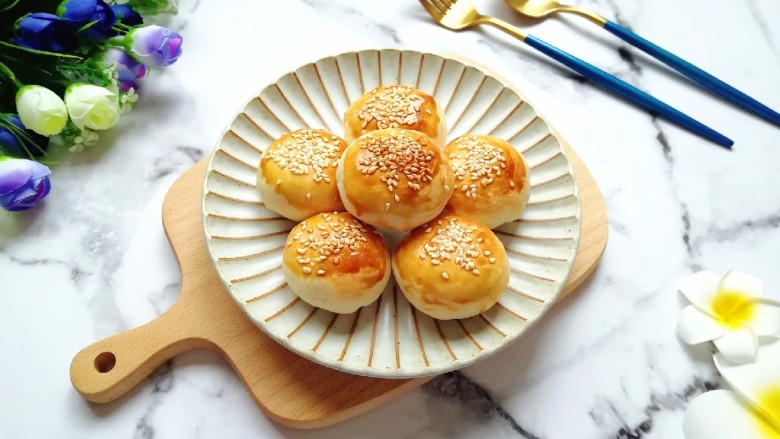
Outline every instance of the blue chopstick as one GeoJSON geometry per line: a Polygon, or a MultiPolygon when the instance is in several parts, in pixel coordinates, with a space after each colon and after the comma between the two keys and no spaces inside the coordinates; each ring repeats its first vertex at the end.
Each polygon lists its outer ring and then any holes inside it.
{"type": "Polygon", "coordinates": [[[639,36],[627,29],[611,21],[606,21],[604,28],[623,40],[647,53],[686,76],[704,88],[745,109],[771,122],[776,125],[780,126],[780,114],[749,96],[692,64],[639,36]]]}
{"type": "Polygon", "coordinates": [[[627,99],[637,105],[648,110],[654,114],[678,125],[719,145],[730,149],[734,142],[730,139],[663,102],[610,74],[531,35],[527,35],[524,41],[530,46],[556,60],[582,75],[593,82],[614,93],[627,99]]]}

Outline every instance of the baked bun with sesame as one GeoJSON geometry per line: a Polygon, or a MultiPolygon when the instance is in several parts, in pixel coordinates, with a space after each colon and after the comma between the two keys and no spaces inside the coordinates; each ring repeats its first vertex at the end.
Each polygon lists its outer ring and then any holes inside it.
{"type": "Polygon", "coordinates": [[[358,99],[347,109],[344,119],[346,141],[350,143],[366,132],[388,128],[405,128],[425,133],[443,148],[446,142],[446,122],[443,109],[437,103],[433,97],[411,86],[395,85],[379,87],[365,94],[358,99]]]}
{"type": "Polygon", "coordinates": [[[347,145],[343,139],[331,133],[321,130],[301,129],[283,135],[275,141],[263,152],[258,169],[257,186],[266,207],[294,221],[300,221],[317,213],[343,210],[335,180],[337,163],[347,145]]]}
{"type": "Polygon", "coordinates": [[[455,180],[454,192],[445,209],[446,213],[477,219],[491,229],[520,218],[530,196],[529,168],[523,157],[514,147],[503,140],[494,136],[468,134],[457,138],[446,146],[444,152],[452,166],[455,180]]]}
{"type": "Polygon", "coordinates": [[[436,217],[443,209],[453,192],[453,176],[451,167],[442,150],[424,133],[404,129],[392,128],[368,132],[357,139],[347,148],[340,159],[336,175],[339,193],[346,210],[365,222],[374,226],[401,231],[407,231],[436,217]]]}
{"type": "Polygon", "coordinates": [[[502,244],[495,234],[481,223],[473,219],[443,214],[435,220],[411,231],[396,247],[392,259],[394,277],[408,300],[420,311],[432,317],[443,320],[467,318],[484,312],[493,306],[507,289],[509,281],[509,270],[507,254],[502,244]]]}
{"type": "Polygon", "coordinates": [[[383,236],[372,227],[361,222],[350,214],[333,212],[315,215],[301,222],[289,232],[283,255],[283,270],[287,283],[296,295],[313,306],[337,313],[350,313],[375,301],[381,294],[389,280],[391,269],[388,250],[383,236]]]}

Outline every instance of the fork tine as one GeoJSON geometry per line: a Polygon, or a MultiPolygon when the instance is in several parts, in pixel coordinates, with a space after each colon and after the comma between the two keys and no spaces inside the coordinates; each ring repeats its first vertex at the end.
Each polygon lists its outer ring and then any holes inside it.
{"type": "Polygon", "coordinates": [[[434,0],[418,0],[421,4],[432,17],[437,21],[441,20],[444,14],[440,11],[440,7],[434,3],[434,0]]]}
{"type": "Polygon", "coordinates": [[[445,13],[455,4],[457,0],[436,0],[439,2],[443,4],[445,8],[445,13]]]}
{"type": "Polygon", "coordinates": [[[446,0],[431,0],[432,2],[437,4],[443,15],[446,15],[453,3],[446,0]]]}

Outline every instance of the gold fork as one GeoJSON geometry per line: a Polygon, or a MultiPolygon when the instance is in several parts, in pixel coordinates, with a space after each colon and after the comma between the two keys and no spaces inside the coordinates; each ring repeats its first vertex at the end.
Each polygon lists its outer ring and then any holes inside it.
{"type": "Polygon", "coordinates": [[[459,31],[483,24],[495,27],[520,40],[542,53],[556,60],[607,90],[612,92],[655,114],[664,118],[692,132],[710,140],[728,149],[733,145],[733,141],[721,134],[659,100],[608,73],[533,36],[525,33],[498,18],[480,14],[470,0],[418,0],[437,23],[450,30],[459,31]]]}

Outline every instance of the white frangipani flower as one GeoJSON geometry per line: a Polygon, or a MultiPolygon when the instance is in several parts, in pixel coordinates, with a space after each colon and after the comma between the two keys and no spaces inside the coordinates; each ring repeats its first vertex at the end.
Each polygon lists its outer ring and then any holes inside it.
{"type": "Polygon", "coordinates": [[[780,339],[768,344],[762,344],[755,362],[746,364],[737,364],[727,360],[721,352],[714,356],[716,367],[724,379],[735,390],[718,390],[706,393],[698,397],[689,405],[684,418],[683,427],[686,439],[780,439],[780,339]]]}
{"type": "Polygon", "coordinates": [[[724,357],[734,363],[743,363],[755,361],[758,348],[758,336],[780,335],[780,302],[763,297],[764,286],[761,280],[738,271],[732,270],[720,277],[712,273],[702,271],[691,276],[681,283],[680,290],[692,304],[683,309],[678,320],[678,336],[687,344],[696,344],[712,340],[724,357]]]}
{"type": "Polygon", "coordinates": [[[780,433],[770,423],[743,401],[737,393],[729,390],[715,390],[700,395],[689,404],[683,419],[683,431],[686,439],[780,439],[780,433]]]}

